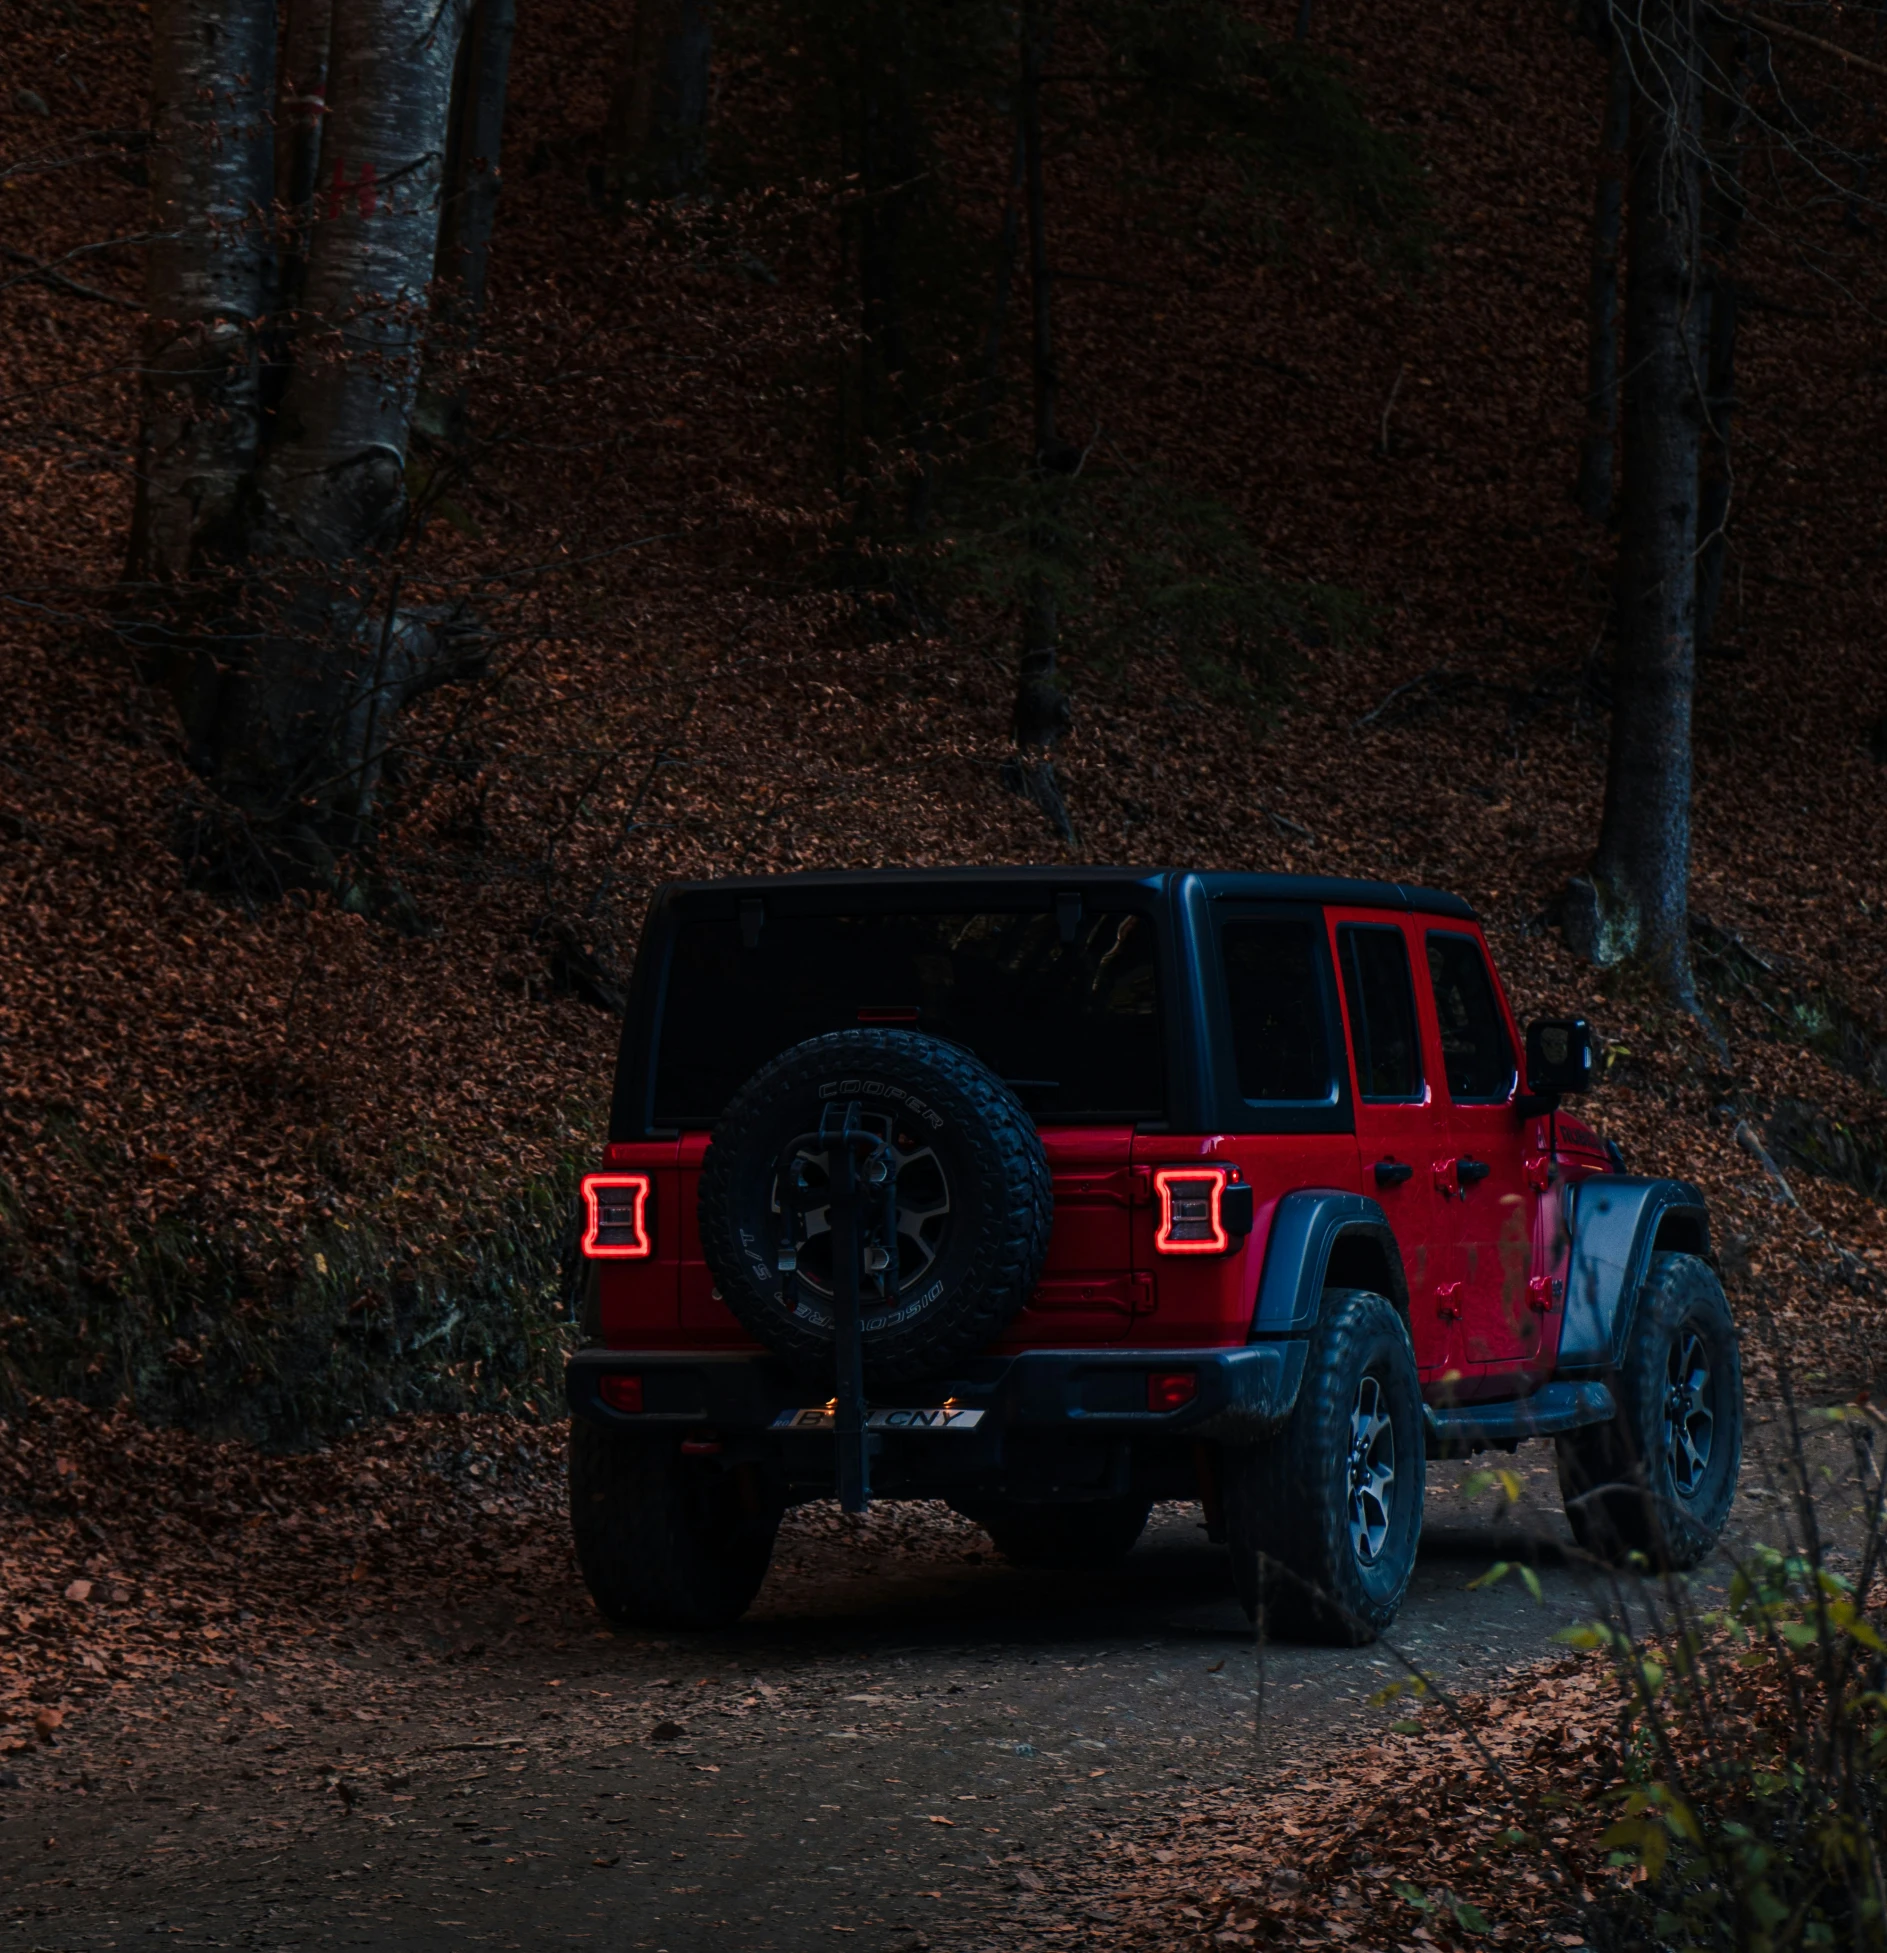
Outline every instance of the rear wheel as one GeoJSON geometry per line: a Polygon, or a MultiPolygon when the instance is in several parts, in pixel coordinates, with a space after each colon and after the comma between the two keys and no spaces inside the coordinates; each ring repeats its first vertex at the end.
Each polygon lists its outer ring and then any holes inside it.
{"type": "Polygon", "coordinates": [[[1097,1570],[1113,1565],[1129,1553],[1144,1531],[1150,1512],[1150,1500],[1125,1498],[1078,1504],[1018,1503],[978,1505],[965,1512],[986,1530],[1003,1557],[1021,1567],[1061,1570],[1097,1570]]]}
{"type": "Polygon", "coordinates": [[[1235,1583],[1249,1616],[1263,1606],[1266,1631],[1289,1638],[1343,1645],[1365,1645],[1393,1623],[1413,1569],[1421,1525],[1426,1472],[1418,1378],[1407,1328],[1389,1300],[1364,1290],[1327,1290],[1294,1413],[1282,1434],[1263,1444],[1227,1449],[1223,1498],[1235,1583]]]}
{"type": "Polygon", "coordinates": [[[1730,1512],[1740,1470],[1743,1402],[1738,1338],[1720,1282],[1707,1263],[1692,1254],[1656,1254],[1637,1301],[1628,1347],[1617,1379],[1619,1413],[1611,1423],[1566,1434],[1557,1440],[1559,1476],[1569,1521],[1580,1546],[1603,1558],[1620,1563],[1635,1554],[1661,1566],[1683,1570],[1698,1565],[1714,1547],[1730,1512]]]}
{"type": "Polygon", "coordinates": [[[684,1458],[679,1435],[614,1431],[573,1419],[569,1442],[569,1494],[576,1556],[585,1582],[605,1620],[622,1627],[723,1627],[739,1619],[751,1603],[767,1572],[780,1515],[753,1477],[726,1472],[713,1460],[684,1458]]]}

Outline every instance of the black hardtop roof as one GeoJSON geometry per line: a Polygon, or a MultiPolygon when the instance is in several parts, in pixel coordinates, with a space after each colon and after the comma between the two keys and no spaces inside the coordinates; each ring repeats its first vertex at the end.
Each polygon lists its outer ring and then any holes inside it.
{"type": "Polygon", "coordinates": [[[1182,880],[1195,879],[1208,899],[1291,901],[1406,910],[1474,921],[1476,913],[1464,899],[1448,892],[1391,882],[1347,877],[1072,865],[1004,865],[858,870],[813,870],[777,875],[669,882],[656,891],[656,901],[693,896],[764,896],[771,893],[869,892],[880,897],[900,887],[927,892],[1009,885],[1028,891],[1134,885],[1163,892],[1182,880]]]}

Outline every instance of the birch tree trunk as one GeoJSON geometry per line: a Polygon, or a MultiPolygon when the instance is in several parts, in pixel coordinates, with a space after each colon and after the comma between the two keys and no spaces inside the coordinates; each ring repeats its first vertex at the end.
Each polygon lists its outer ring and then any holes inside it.
{"type": "Polygon", "coordinates": [[[433,619],[398,611],[398,579],[375,571],[371,559],[398,537],[404,506],[404,473],[436,238],[452,77],[466,0],[335,0],[321,168],[294,366],[258,482],[260,511],[251,549],[278,582],[257,630],[222,659],[215,688],[191,699],[188,728],[199,765],[238,815],[255,855],[282,881],[334,882],[337,852],[370,848],[373,792],[398,708],[419,690],[457,673],[433,619]]]}
{"type": "Polygon", "coordinates": [[[437,258],[437,275],[456,282],[464,303],[455,317],[467,327],[483,308],[488,281],[490,248],[501,181],[500,162],[510,59],[516,21],[515,0],[477,0],[466,40],[461,99],[455,116],[437,258]]]}
{"type": "Polygon", "coordinates": [[[433,277],[453,72],[467,0],[336,0],[316,221],[310,248],[297,362],[260,484],[277,548],[335,563],[388,541],[398,524],[428,285],[433,277]]]}
{"type": "Polygon", "coordinates": [[[712,43],[712,0],[636,0],[626,54],[612,97],[605,129],[605,173],[610,192],[619,199],[671,196],[699,185],[705,174],[712,43]]]}
{"type": "Polygon", "coordinates": [[[1699,449],[1701,94],[1696,0],[1645,0],[1626,31],[1635,89],[1630,146],[1618,595],[1619,633],[1603,821],[1592,869],[1567,889],[1566,932],[1572,947],[1600,964],[1637,960],[1679,1001],[1695,1010],[1687,935],[1699,449]]]}
{"type": "MultiPolygon", "coordinates": [[[[464,354],[475,344],[488,281],[490,248],[501,181],[500,158],[511,49],[515,31],[515,0],[475,0],[457,68],[435,270],[440,283],[435,315],[445,354],[464,354]]],[[[464,433],[464,395],[461,387],[439,370],[427,370],[415,416],[416,427],[427,437],[457,441],[464,433]]]]}
{"type": "Polygon", "coordinates": [[[279,252],[274,309],[283,322],[299,303],[320,164],[334,0],[289,0],[282,46],[275,129],[275,195],[287,221],[279,252]]]}
{"type": "Polygon", "coordinates": [[[267,212],[272,193],[270,158],[276,27],[274,0],[158,0],[152,8],[151,172],[153,241],[147,257],[148,324],[142,343],[140,452],[128,562],[131,577],[174,583],[204,560],[238,554],[260,434],[255,322],[265,309],[269,269],[267,212]]]}

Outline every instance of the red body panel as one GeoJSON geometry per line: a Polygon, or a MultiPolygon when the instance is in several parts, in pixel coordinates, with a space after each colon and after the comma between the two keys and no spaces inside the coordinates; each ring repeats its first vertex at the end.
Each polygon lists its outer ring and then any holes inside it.
{"type": "Polygon", "coordinates": [[[1003,1352],[1035,1347],[1078,1347],[1122,1342],[1135,1322],[1149,1313],[1153,1302],[1144,1244],[1137,1243],[1133,1226],[1132,1127],[1045,1127],[1040,1132],[1053,1179],[1054,1223],[1043,1274],[1030,1301],[994,1347],[1003,1352]]]}

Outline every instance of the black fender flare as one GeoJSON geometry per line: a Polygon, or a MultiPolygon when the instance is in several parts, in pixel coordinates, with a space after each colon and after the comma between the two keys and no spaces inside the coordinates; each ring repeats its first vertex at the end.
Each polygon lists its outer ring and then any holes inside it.
{"type": "Polygon", "coordinates": [[[1707,1202],[1699,1189],[1686,1181],[1619,1174],[1589,1176],[1569,1187],[1570,1250],[1557,1376],[1603,1375],[1614,1370],[1623,1358],[1635,1308],[1661,1230],[1672,1220],[1681,1222],[1687,1249],[1712,1262],[1707,1202]]]}
{"type": "Polygon", "coordinates": [[[1389,1299],[1408,1323],[1411,1304],[1399,1246],[1380,1203],[1362,1194],[1330,1189],[1304,1189],[1287,1194],[1279,1202],[1268,1230],[1264,1262],[1257,1288],[1250,1339],[1306,1334],[1318,1319],[1333,1249],[1346,1237],[1364,1237],[1380,1249],[1388,1272],[1389,1299]]]}

